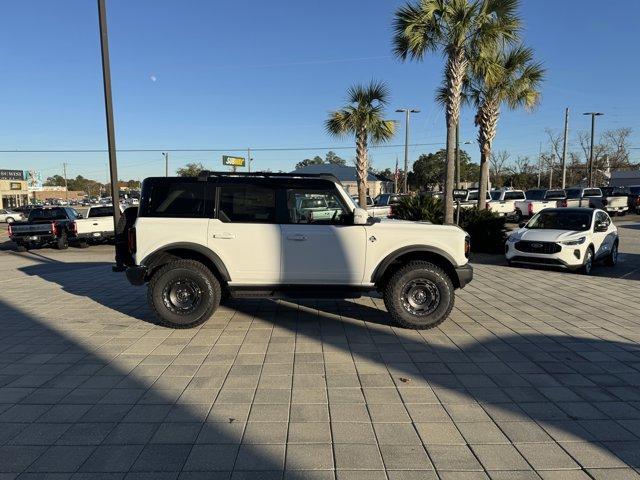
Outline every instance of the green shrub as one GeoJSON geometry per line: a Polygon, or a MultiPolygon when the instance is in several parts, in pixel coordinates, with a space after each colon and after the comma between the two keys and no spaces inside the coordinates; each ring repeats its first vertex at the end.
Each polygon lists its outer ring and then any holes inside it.
{"type": "Polygon", "coordinates": [[[467,232],[471,238],[471,247],[473,252],[494,253],[502,253],[504,250],[504,244],[506,240],[506,234],[505,217],[499,215],[488,210],[478,210],[476,206],[472,208],[461,210],[460,215],[460,222],[459,226],[467,232]]]}
{"type": "MultiPolygon", "coordinates": [[[[487,210],[480,211],[476,207],[460,210],[460,227],[466,231],[471,237],[471,247],[473,252],[494,253],[502,253],[506,236],[505,218],[487,210]]],[[[439,199],[426,196],[417,196],[415,197],[403,198],[399,204],[394,206],[394,216],[399,219],[415,221],[427,221],[437,224],[443,223],[443,202],[439,199]]]]}
{"type": "Polygon", "coordinates": [[[434,223],[443,223],[443,205],[441,200],[433,197],[423,196],[413,196],[411,197],[403,197],[399,204],[393,206],[393,211],[395,218],[414,221],[428,221],[434,223]]]}

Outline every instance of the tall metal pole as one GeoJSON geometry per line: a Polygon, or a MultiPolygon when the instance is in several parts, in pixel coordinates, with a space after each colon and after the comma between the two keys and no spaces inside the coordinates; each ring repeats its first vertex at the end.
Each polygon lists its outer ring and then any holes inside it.
{"type": "Polygon", "coordinates": [[[456,172],[456,188],[459,189],[460,187],[460,158],[459,135],[459,119],[456,125],[456,146],[455,150],[456,172]]]}
{"type": "Polygon", "coordinates": [[[569,110],[568,106],[565,110],[564,136],[563,140],[562,163],[561,168],[562,166],[562,171],[561,188],[565,190],[566,182],[566,156],[567,152],[568,132],[568,126],[569,110]]]}
{"type": "Polygon", "coordinates": [[[102,63],[105,107],[109,162],[111,186],[111,191],[113,202],[114,231],[117,231],[117,227],[120,219],[119,198],[118,178],[115,139],[115,132],[112,101],[111,82],[108,40],[107,22],[105,0],[98,0],[98,5],[100,36],[102,63]]]}
{"type": "Polygon", "coordinates": [[[162,155],[164,156],[165,160],[165,177],[168,177],[169,165],[169,153],[167,152],[163,152],[162,155]]]}
{"type": "Polygon", "coordinates": [[[593,186],[593,161],[595,129],[595,117],[603,115],[603,113],[597,112],[587,112],[582,115],[591,115],[591,128],[590,151],[587,172],[587,178],[588,186],[591,187],[593,186]]]}
{"type": "Polygon", "coordinates": [[[69,196],[68,195],[68,184],[66,167],[66,163],[64,161],[63,163],[63,170],[65,186],[65,199],[68,205],[69,196]]]}
{"type": "Polygon", "coordinates": [[[408,177],[407,173],[408,169],[408,152],[409,134],[410,108],[405,110],[406,115],[405,126],[405,137],[404,160],[404,171],[405,173],[403,181],[403,193],[408,193],[408,185],[407,183],[408,177]]]}
{"type": "Polygon", "coordinates": [[[538,170],[537,187],[540,188],[541,184],[541,177],[542,165],[541,148],[542,143],[540,141],[539,148],[538,168],[538,170]]]}
{"type": "Polygon", "coordinates": [[[251,148],[248,148],[247,151],[247,158],[248,172],[251,173],[251,161],[252,163],[251,154],[251,148]]]}

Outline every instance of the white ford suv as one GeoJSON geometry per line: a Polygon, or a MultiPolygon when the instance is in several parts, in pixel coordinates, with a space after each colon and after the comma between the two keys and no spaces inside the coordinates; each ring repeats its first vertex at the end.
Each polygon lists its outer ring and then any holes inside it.
{"type": "Polygon", "coordinates": [[[402,326],[419,329],[432,328],[446,319],[454,304],[454,289],[463,287],[472,279],[473,271],[468,262],[469,236],[458,227],[415,222],[372,218],[355,204],[334,176],[262,173],[243,174],[203,172],[198,178],[148,178],[143,183],[138,216],[122,215],[128,225],[118,231],[126,232],[128,243],[118,255],[127,266],[126,273],[131,284],[138,285],[148,282],[148,301],[162,323],[175,328],[193,327],[207,320],[226,297],[314,298],[355,298],[368,291],[380,291],[390,314],[402,326]]]}
{"type": "Polygon", "coordinates": [[[619,242],[617,229],[606,212],[598,209],[570,207],[568,208],[553,208],[545,209],[535,215],[525,224],[521,224],[521,228],[508,237],[505,247],[505,255],[509,264],[524,264],[557,267],[570,270],[579,270],[589,275],[595,262],[602,260],[609,266],[613,266],[617,263],[619,242]]]}

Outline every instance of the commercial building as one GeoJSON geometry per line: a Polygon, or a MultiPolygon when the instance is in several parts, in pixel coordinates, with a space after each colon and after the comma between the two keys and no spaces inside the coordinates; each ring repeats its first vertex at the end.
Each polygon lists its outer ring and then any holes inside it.
{"type": "Polygon", "coordinates": [[[0,208],[9,209],[24,205],[29,203],[29,200],[27,184],[22,170],[16,170],[0,169],[0,208]]]}
{"type": "MultiPolygon", "coordinates": [[[[357,195],[357,172],[355,167],[344,166],[332,164],[316,164],[306,166],[295,170],[290,173],[311,174],[330,174],[336,176],[347,192],[351,195],[357,195]]],[[[368,187],[367,194],[373,198],[382,193],[393,193],[394,182],[387,178],[369,171],[367,181],[368,187]]]]}

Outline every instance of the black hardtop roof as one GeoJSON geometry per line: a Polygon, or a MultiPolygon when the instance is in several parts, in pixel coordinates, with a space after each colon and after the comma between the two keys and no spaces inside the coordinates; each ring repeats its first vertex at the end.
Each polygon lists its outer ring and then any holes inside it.
{"type": "Polygon", "coordinates": [[[221,172],[203,171],[196,177],[150,177],[144,180],[164,182],[179,181],[207,181],[212,180],[232,184],[240,184],[255,183],[265,185],[291,187],[312,188],[320,186],[326,187],[328,182],[338,184],[342,184],[336,177],[330,174],[309,174],[287,173],[255,172],[221,172]]]}

